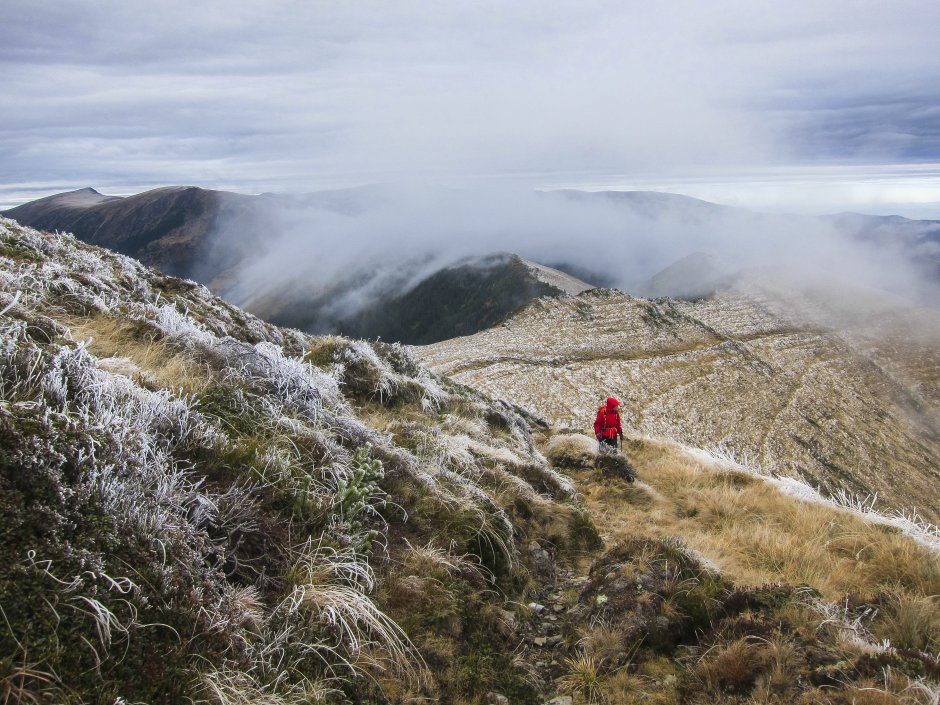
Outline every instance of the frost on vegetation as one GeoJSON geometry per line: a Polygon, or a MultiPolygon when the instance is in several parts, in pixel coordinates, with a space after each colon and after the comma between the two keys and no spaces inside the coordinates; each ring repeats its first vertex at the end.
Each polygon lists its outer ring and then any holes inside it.
{"type": "Polygon", "coordinates": [[[331,373],[354,396],[376,399],[383,404],[389,404],[400,400],[409,401],[418,401],[427,413],[439,408],[448,395],[427,369],[420,366],[415,360],[408,349],[398,344],[370,343],[363,340],[349,340],[337,338],[325,341],[326,346],[333,347],[331,358],[331,373]]]}
{"type": "Polygon", "coordinates": [[[414,431],[411,435],[416,445],[416,456],[425,463],[463,474],[475,469],[474,457],[468,449],[470,438],[462,435],[458,436],[446,434],[436,427],[428,427],[427,429],[414,431]]]}
{"type": "MultiPolygon", "coordinates": [[[[481,484],[503,473],[522,496],[541,480],[567,491],[567,479],[549,470],[534,450],[525,420],[510,408],[448,391],[401,346],[344,340],[329,372],[293,355],[309,348],[312,340],[298,332],[273,330],[212,298],[204,288],[168,283],[131,259],[101,254],[68,238],[25,233],[55,259],[0,265],[0,444],[7,466],[49,488],[50,533],[35,530],[17,550],[64,566],[54,574],[69,586],[85,564],[106,575],[105,565],[132,565],[136,588],[126,595],[83,584],[63,598],[101,631],[89,637],[95,656],[75,672],[92,673],[116,666],[127,646],[146,638],[128,626],[135,610],[173,623],[147,633],[173,643],[162,651],[187,660],[182,668],[200,681],[200,697],[212,702],[306,702],[328,694],[338,681],[370,671],[398,672],[415,682],[424,678],[422,661],[404,633],[368,596],[376,585],[368,557],[395,554],[385,543],[391,518],[407,514],[384,489],[401,479],[446,520],[455,544],[510,568],[518,558],[517,529],[497,500],[501,488],[481,484]],[[143,343],[155,332],[173,355],[183,350],[209,380],[191,398],[169,390],[149,391],[134,383],[142,376],[133,356],[96,359],[94,343],[74,343],[66,336],[34,335],[40,316],[75,316],[77,300],[84,314],[113,316],[117,303],[124,318],[143,323],[143,343]],[[345,398],[350,386],[389,403],[406,402],[404,418],[421,418],[415,453],[394,444],[392,434],[363,424],[345,398]],[[73,548],[69,532],[84,530],[94,537],[85,553],[73,548]],[[259,335],[250,343],[225,335],[230,326],[259,335]]],[[[70,642],[64,650],[84,653],[85,646],[70,642]]]]}
{"type": "Polygon", "coordinates": [[[199,345],[208,346],[213,342],[214,336],[198,324],[190,317],[179,312],[174,305],[164,304],[154,307],[147,319],[155,324],[163,334],[186,345],[199,345]]]}
{"type": "Polygon", "coordinates": [[[381,401],[390,398],[397,389],[399,377],[375,351],[369,343],[363,340],[350,340],[336,352],[334,359],[336,375],[344,379],[347,385],[366,385],[371,388],[361,390],[368,394],[376,397],[381,401]]]}
{"type": "Polygon", "coordinates": [[[334,379],[301,360],[285,356],[280,346],[265,342],[252,345],[230,338],[225,338],[205,347],[204,352],[227,377],[240,380],[272,396],[287,409],[309,420],[315,420],[319,418],[324,402],[330,407],[341,408],[345,406],[334,379]]]}

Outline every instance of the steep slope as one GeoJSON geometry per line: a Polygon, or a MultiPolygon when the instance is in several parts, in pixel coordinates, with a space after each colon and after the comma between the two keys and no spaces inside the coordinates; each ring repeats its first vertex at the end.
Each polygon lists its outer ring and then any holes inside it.
{"type": "Polygon", "coordinates": [[[262,215],[253,208],[253,197],[192,187],[166,187],[123,198],[102,196],[92,189],[84,189],[41,199],[6,211],[2,214],[34,228],[70,232],[83,241],[135,257],[171,275],[199,278],[207,282],[260,247],[264,227],[262,215]],[[206,261],[210,239],[218,222],[243,223],[238,233],[227,239],[238,249],[217,248],[212,251],[215,256],[206,261]]]}
{"type": "Polygon", "coordinates": [[[201,285],[160,275],[125,257],[1,220],[0,233],[0,553],[5,567],[0,592],[5,628],[0,635],[0,694],[13,702],[288,703],[376,699],[383,688],[397,697],[478,698],[494,687],[533,703],[543,688],[510,660],[521,638],[504,626],[523,587],[549,578],[528,571],[543,539],[576,552],[592,535],[567,481],[534,449],[526,421],[512,409],[430,377],[401,347],[311,336],[270,326],[212,296],[201,285]],[[489,666],[483,673],[465,671],[483,657],[489,666]]]}
{"type": "Polygon", "coordinates": [[[266,318],[278,324],[319,332],[337,331],[346,335],[398,341],[410,344],[424,344],[473,333],[496,324],[520,307],[539,296],[564,296],[566,289],[583,291],[591,286],[558,271],[523,260],[516,255],[498,254],[485,257],[467,259],[436,271],[402,293],[379,293],[377,298],[348,314],[330,314],[335,299],[344,295],[335,289],[318,298],[300,297],[290,291],[267,298],[268,303],[258,304],[266,318]]]}
{"type": "Polygon", "coordinates": [[[632,437],[627,456],[599,455],[591,438],[553,434],[538,417],[429,374],[402,347],[280,330],[216,299],[201,285],[158,274],[123,256],[0,220],[0,609],[0,693],[6,703],[159,703],[300,705],[355,702],[544,703],[564,693],[581,702],[741,703],[743,697],[764,702],[934,704],[940,691],[935,655],[940,648],[938,533],[921,524],[823,504],[804,484],[782,486],[693,448],[632,437]]]}
{"type": "Polygon", "coordinates": [[[415,350],[433,371],[533,409],[557,423],[583,428],[590,426],[598,403],[610,393],[624,401],[627,425],[639,432],[700,447],[720,447],[769,471],[801,478],[831,494],[876,495],[884,506],[908,512],[914,510],[936,522],[940,516],[940,418],[938,408],[940,320],[934,312],[886,303],[882,293],[866,308],[864,296],[856,293],[844,301],[846,309],[856,311],[857,322],[846,321],[833,292],[808,293],[801,305],[796,291],[771,292],[767,276],[758,284],[697,302],[636,299],[611,290],[588,292],[574,299],[538,300],[496,329],[415,350]],[[844,333],[829,326],[838,322],[844,333]]]}

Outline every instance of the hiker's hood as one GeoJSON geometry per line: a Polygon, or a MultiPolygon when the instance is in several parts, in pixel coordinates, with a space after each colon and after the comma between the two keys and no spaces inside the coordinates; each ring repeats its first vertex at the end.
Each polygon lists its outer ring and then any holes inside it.
{"type": "Polygon", "coordinates": [[[616,411],[620,404],[620,403],[617,399],[613,397],[609,397],[606,401],[606,406],[608,411],[612,412],[616,411]]]}

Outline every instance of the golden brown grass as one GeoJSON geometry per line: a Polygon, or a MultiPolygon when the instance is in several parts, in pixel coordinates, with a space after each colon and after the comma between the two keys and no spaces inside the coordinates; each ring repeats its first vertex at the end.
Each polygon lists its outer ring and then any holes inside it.
{"type": "Polygon", "coordinates": [[[869,522],[851,513],[786,497],[769,484],[746,475],[706,468],[668,445],[647,441],[633,444],[627,451],[638,471],[645,502],[623,501],[624,491],[636,492],[619,481],[592,476],[579,478],[578,485],[602,532],[612,539],[634,536],[656,537],[679,534],[688,544],[716,563],[722,571],[738,583],[755,585],[771,582],[804,583],[817,589],[832,600],[849,592],[873,595],[886,590],[925,596],[940,594],[940,558],[902,533],[869,522]]]}
{"type": "Polygon", "coordinates": [[[564,663],[565,672],[556,682],[561,691],[571,694],[574,699],[581,703],[595,704],[601,701],[603,685],[603,666],[591,655],[582,655],[566,659],[564,663]]]}
{"type": "Polygon", "coordinates": [[[138,323],[108,316],[95,316],[88,318],[79,318],[63,321],[76,341],[89,341],[88,350],[103,361],[102,366],[130,376],[143,386],[154,389],[179,389],[188,394],[201,391],[212,381],[209,371],[193,360],[171,349],[160,341],[152,341],[141,335],[138,323]],[[109,364],[108,358],[125,358],[133,364],[129,365],[119,360],[116,364],[109,364]]]}
{"type": "MultiPolygon", "coordinates": [[[[869,627],[877,639],[888,639],[894,645],[935,654],[940,649],[940,557],[897,530],[846,511],[785,496],[772,485],[750,475],[703,465],[672,444],[636,439],[626,445],[626,453],[637,469],[638,481],[634,486],[595,474],[579,473],[575,479],[578,489],[608,545],[620,539],[679,536],[738,585],[760,585],[770,583],[804,584],[818,590],[826,601],[839,602],[848,594],[877,605],[878,613],[869,627]]],[[[767,703],[787,690],[792,676],[789,662],[791,647],[784,642],[748,644],[751,654],[759,653],[773,663],[755,685],[755,694],[763,694],[767,703]]],[[[701,679],[709,683],[732,678],[722,660],[702,663],[701,679]]],[[[743,643],[728,651],[727,668],[748,660],[743,643]]],[[[866,691],[860,698],[877,698],[875,691],[866,691]]]]}

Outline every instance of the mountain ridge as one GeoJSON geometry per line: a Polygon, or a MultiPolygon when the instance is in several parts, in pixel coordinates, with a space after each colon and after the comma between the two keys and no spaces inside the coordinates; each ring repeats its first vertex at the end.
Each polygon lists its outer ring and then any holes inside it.
{"type": "MultiPolygon", "coordinates": [[[[615,291],[595,290],[572,299],[536,300],[497,327],[472,336],[414,349],[421,360],[434,371],[494,395],[515,400],[560,425],[585,427],[601,399],[612,393],[623,401],[627,424],[640,434],[668,438],[699,447],[724,447],[770,472],[799,478],[832,494],[875,495],[893,510],[918,513],[937,523],[940,494],[940,360],[935,343],[940,339],[940,317],[926,308],[906,315],[877,298],[869,302],[871,320],[884,328],[848,336],[831,327],[842,312],[810,318],[808,309],[835,297],[810,294],[799,307],[781,303],[796,296],[793,289],[782,298],[765,280],[741,282],[735,288],[703,301],[641,300],[615,291]],[[922,342],[907,332],[921,326],[922,342]]],[[[857,308],[865,299],[849,296],[857,308]]]]}
{"type": "MultiPolygon", "coordinates": [[[[441,302],[425,309],[419,322],[407,303],[422,298],[421,290],[433,290],[453,262],[466,255],[467,243],[450,244],[436,206],[432,207],[433,222],[421,224],[436,234],[418,253],[395,247],[377,261],[351,254],[333,271],[317,266],[318,226],[331,247],[342,251],[345,242],[332,243],[331,232],[352,234],[365,256],[369,253],[369,228],[381,228],[368,218],[396,218],[396,191],[376,186],[285,196],[267,194],[252,196],[187,187],[169,187],[122,198],[106,197],[88,189],[49,197],[4,212],[28,225],[74,232],[81,239],[133,256],[170,274],[194,279],[261,315],[314,332],[334,332],[413,343],[425,343],[467,333],[472,317],[464,316],[462,325],[438,326],[441,302]],[[299,265],[311,258],[309,273],[299,265]],[[425,269],[428,262],[437,262],[437,270],[425,269]],[[411,272],[421,272],[424,280],[416,280],[411,272]],[[387,321],[401,320],[396,328],[387,321]]],[[[622,218],[631,229],[659,228],[672,245],[649,244],[652,254],[637,252],[628,262],[645,262],[646,278],[612,281],[610,271],[601,272],[593,284],[615,284],[636,294],[698,297],[728,283],[703,271],[690,272],[699,284],[688,288],[689,273],[662,274],[681,259],[685,234],[707,230],[720,240],[726,231],[748,233],[740,249],[787,247],[785,242],[759,243],[765,228],[780,236],[787,228],[822,227],[833,230],[843,239],[867,250],[852,257],[824,248],[812,258],[789,263],[798,268],[815,266],[815,258],[848,259],[847,272],[864,271],[865,275],[924,303],[934,302],[940,276],[940,222],[851,215],[790,218],[753,213],[675,194],[652,192],[589,192],[566,190],[539,193],[532,207],[544,207],[547,221],[539,227],[551,227],[564,203],[596,204],[602,224],[622,218]],[[889,278],[878,271],[888,259],[903,269],[889,278]]],[[[590,258],[578,249],[577,225],[573,225],[571,244],[545,251],[535,234],[520,243],[519,255],[533,262],[534,251],[576,275],[591,270],[590,258]]],[[[478,331],[510,313],[524,301],[511,297],[497,315],[485,316],[476,324],[478,331]]],[[[514,288],[532,298],[546,292],[528,282],[529,274],[520,269],[514,288]]],[[[457,293],[452,281],[446,294],[458,300],[478,295],[470,288],[457,293]]],[[[600,257],[596,266],[609,269],[613,264],[600,257]]],[[[493,208],[508,207],[501,199],[495,199],[493,208]]],[[[472,256],[487,257],[493,252],[481,251],[472,256]]],[[[458,200],[459,212],[470,205],[458,200]]],[[[722,267],[737,272],[739,264],[722,267]]]]}
{"type": "MultiPolygon", "coordinates": [[[[594,440],[572,429],[553,429],[537,414],[429,373],[404,347],[280,329],[213,296],[203,285],[158,273],[125,256],[0,218],[0,543],[2,612],[0,690],[11,701],[65,705],[121,702],[296,705],[359,702],[504,702],[532,705],[578,701],[737,705],[742,697],[811,703],[932,705],[940,691],[935,659],[940,631],[940,533],[930,525],[825,501],[799,481],[773,482],[726,456],[629,432],[621,454],[600,453],[594,440]]],[[[592,303],[622,295],[602,290],[576,297],[537,300],[526,309],[592,303]]]]}

